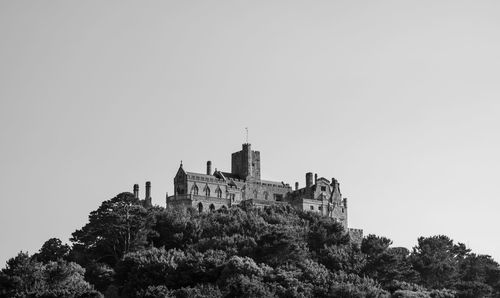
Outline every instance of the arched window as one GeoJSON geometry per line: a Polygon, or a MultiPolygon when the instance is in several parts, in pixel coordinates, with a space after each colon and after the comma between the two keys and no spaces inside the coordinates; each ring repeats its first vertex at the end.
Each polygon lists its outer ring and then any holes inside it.
{"type": "Polygon", "coordinates": [[[209,208],[210,212],[213,212],[215,210],[215,206],[212,204],[210,204],[209,208]]]}
{"type": "Polygon", "coordinates": [[[207,184],[204,189],[205,195],[205,196],[209,197],[210,195],[210,189],[207,184]]]}
{"type": "Polygon", "coordinates": [[[269,199],[269,194],[266,190],[266,192],[264,192],[264,199],[267,200],[269,199]]]}
{"type": "Polygon", "coordinates": [[[223,205],[221,208],[222,211],[226,212],[227,211],[227,207],[223,205]]]}
{"type": "Polygon", "coordinates": [[[258,195],[258,194],[257,190],[254,190],[254,199],[257,199],[258,195]]]}
{"type": "Polygon", "coordinates": [[[199,191],[199,190],[196,184],[192,186],[192,191],[190,192],[194,195],[198,195],[199,191]]]}
{"type": "Polygon", "coordinates": [[[222,191],[219,186],[216,190],[217,199],[218,198],[222,198],[222,191]]]}
{"type": "Polygon", "coordinates": [[[200,202],[198,205],[198,210],[200,213],[203,212],[203,204],[200,202]]]}

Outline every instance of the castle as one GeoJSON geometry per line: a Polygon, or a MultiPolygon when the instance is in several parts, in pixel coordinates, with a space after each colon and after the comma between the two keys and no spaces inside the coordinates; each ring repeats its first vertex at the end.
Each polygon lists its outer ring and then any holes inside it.
{"type": "MultiPolygon", "coordinates": [[[[244,143],[241,151],[233,153],[231,157],[231,172],[225,172],[217,170],[212,171],[212,162],[207,160],[206,173],[185,172],[182,162],[174,179],[174,195],[166,197],[166,207],[182,209],[194,208],[200,212],[211,211],[236,205],[251,205],[259,208],[272,205],[281,204],[301,210],[316,212],[334,219],[343,225],[350,235],[352,240],[359,243],[362,238],[362,230],[356,229],[348,229],[348,210],[347,199],[342,197],[338,181],[333,178],[329,180],[317,175],[310,172],[305,175],[305,187],[299,189],[299,182],[295,183],[294,189],[283,182],[270,181],[261,179],[260,151],[251,150],[251,144],[244,143]]],[[[146,195],[145,204],[151,204],[150,196],[146,195]]],[[[148,194],[149,189],[147,184],[146,190],[148,194]]]]}

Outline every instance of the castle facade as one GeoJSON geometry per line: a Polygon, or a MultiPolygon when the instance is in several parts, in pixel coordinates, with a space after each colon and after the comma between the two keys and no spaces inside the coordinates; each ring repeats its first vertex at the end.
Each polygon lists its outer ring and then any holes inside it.
{"type": "Polygon", "coordinates": [[[338,181],[334,179],[318,178],[318,174],[305,173],[305,187],[300,188],[297,181],[293,190],[290,185],[283,182],[270,181],[261,179],[260,151],[251,150],[251,144],[247,143],[242,145],[242,150],[231,154],[231,172],[225,172],[217,170],[212,171],[212,162],[207,160],[206,173],[198,173],[185,171],[182,162],[174,179],[174,195],[166,197],[166,208],[194,208],[200,212],[211,211],[236,205],[249,205],[260,207],[281,204],[301,210],[315,212],[332,218],[341,223],[355,241],[359,241],[362,236],[362,230],[354,229],[348,229],[348,210],[347,199],[342,197],[338,181]]]}

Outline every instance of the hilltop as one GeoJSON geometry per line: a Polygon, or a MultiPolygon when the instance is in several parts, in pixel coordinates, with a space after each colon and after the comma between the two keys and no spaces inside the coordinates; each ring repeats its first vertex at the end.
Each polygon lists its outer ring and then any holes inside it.
{"type": "Polygon", "coordinates": [[[0,297],[120,297],[498,297],[500,293],[500,267],[490,256],[474,254],[463,243],[457,243],[443,235],[418,239],[418,243],[411,251],[401,247],[392,247],[390,239],[374,235],[365,236],[360,244],[351,241],[342,224],[331,218],[314,213],[277,205],[261,208],[235,206],[210,212],[199,212],[195,209],[174,210],[157,207],[146,207],[131,193],[122,193],[105,202],[89,215],[89,222],[72,234],[70,247],[58,239],[49,239],[35,255],[21,252],[10,260],[0,274],[0,297]]]}

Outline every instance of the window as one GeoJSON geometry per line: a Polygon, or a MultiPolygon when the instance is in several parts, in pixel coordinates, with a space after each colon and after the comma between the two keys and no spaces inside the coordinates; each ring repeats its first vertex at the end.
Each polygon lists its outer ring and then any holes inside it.
{"type": "Polygon", "coordinates": [[[182,188],[181,188],[178,186],[176,190],[177,190],[177,194],[180,195],[184,194],[185,190],[182,188]]]}
{"type": "Polygon", "coordinates": [[[318,207],[319,210],[323,210],[323,207],[321,206],[318,207]]]}
{"type": "Polygon", "coordinates": [[[264,192],[264,199],[267,200],[269,199],[269,194],[266,190],[266,192],[264,192]]]}
{"type": "Polygon", "coordinates": [[[218,187],[216,191],[217,197],[218,198],[222,198],[222,190],[218,187]]]}
{"type": "Polygon", "coordinates": [[[205,191],[205,196],[209,197],[210,195],[210,188],[207,186],[209,185],[205,186],[204,193],[205,191]]]}
{"type": "Polygon", "coordinates": [[[194,195],[198,195],[199,190],[197,186],[198,185],[193,185],[192,190],[192,194],[194,195]]]}
{"type": "Polygon", "coordinates": [[[314,210],[314,206],[310,206],[310,210],[314,210]]]}
{"type": "Polygon", "coordinates": [[[198,205],[198,210],[200,213],[203,212],[203,204],[200,202],[198,205]]]}
{"type": "Polygon", "coordinates": [[[257,199],[258,195],[258,194],[257,190],[254,190],[254,199],[257,199]]]}
{"type": "Polygon", "coordinates": [[[326,191],[326,186],[321,186],[321,191],[326,191]]]}
{"type": "Polygon", "coordinates": [[[209,207],[210,212],[213,212],[215,209],[215,207],[212,203],[209,207]]]}

